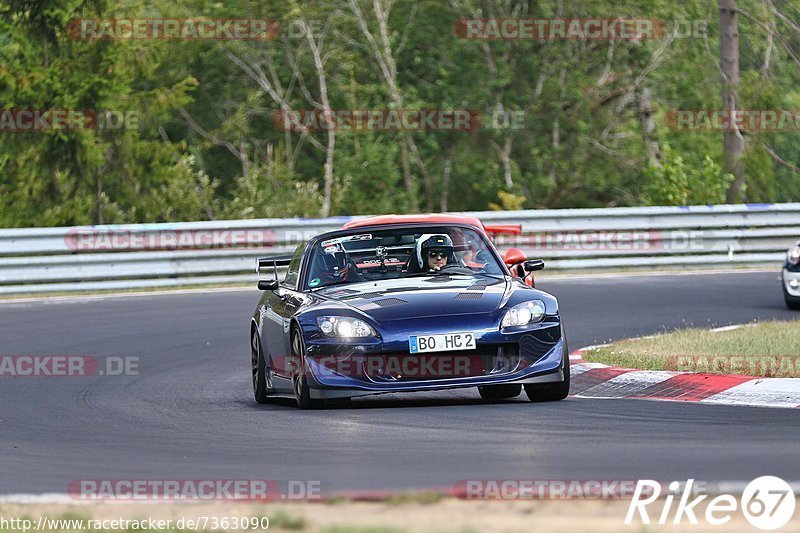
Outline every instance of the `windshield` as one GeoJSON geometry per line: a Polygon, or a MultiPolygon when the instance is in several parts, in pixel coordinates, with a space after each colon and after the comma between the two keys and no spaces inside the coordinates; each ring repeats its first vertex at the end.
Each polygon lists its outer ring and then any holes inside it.
{"type": "Polygon", "coordinates": [[[412,276],[455,274],[472,275],[480,274],[500,276],[505,272],[492,252],[486,239],[477,231],[463,227],[441,226],[443,227],[403,228],[376,231],[367,229],[343,236],[322,240],[315,244],[312,250],[311,266],[306,279],[306,287],[313,289],[330,285],[389,279],[412,276]]]}

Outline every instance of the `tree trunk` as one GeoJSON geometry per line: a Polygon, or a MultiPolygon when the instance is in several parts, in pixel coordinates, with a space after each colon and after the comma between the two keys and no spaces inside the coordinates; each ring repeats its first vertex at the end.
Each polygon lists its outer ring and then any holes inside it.
{"type": "Polygon", "coordinates": [[[415,184],[411,172],[409,159],[408,146],[403,135],[399,140],[401,165],[404,179],[404,185],[409,199],[411,210],[415,212],[419,209],[415,184]]]}
{"type": "Polygon", "coordinates": [[[648,164],[658,167],[662,167],[660,147],[655,135],[655,122],[653,116],[651,94],[649,88],[643,86],[638,93],[638,109],[642,132],[642,136],[646,152],[648,164]]]}
{"type": "Polygon", "coordinates": [[[332,189],[335,146],[335,125],[332,116],[332,112],[328,96],[327,85],[327,80],[325,72],[320,49],[312,34],[310,27],[303,20],[303,29],[306,35],[311,52],[318,78],[320,97],[323,113],[326,119],[327,131],[326,158],[324,168],[324,190],[323,203],[321,211],[321,217],[330,217],[332,189]]]}
{"type": "MultiPolygon", "coordinates": [[[[335,147],[335,131],[333,127],[329,127],[327,134],[326,159],[324,169],[324,192],[323,203],[321,211],[321,217],[330,217],[333,175],[333,162],[335,147]]],[[[330,109],[326,104],[326,116],[330,116],[330,109]]]]}
{"type": "Polygon", "coordinates": [[[406,143],[415,163],[422,177],[424,191],[425,193],[425,207],[426,211],[432,211],[435,201],[435,193],[432,178],[424,162],[417,146],[410,132],[406,131],[404,132],[406,143]]]}
{"type": "Polygon", "coordinates": [[[96,176],[96,199],[97,213],[96,222],[98,225],[102,225],[105,223],[104,218],[104,207],[103,196],[102,175],[99,171],[96,176]]]}
{"type": "MultiPolygon", "coordinates": [[[[723,84],[722,95],[723,107],[730,113],[738,109],[738,85],[740,80],[739,63],[738,23],[737,18],[738,9],[736,0],[719,0],[720,30],[720,64],[723,84]]],[[[726,202],[735,203],[743,200],[742,193],[745,183],[745,171],[742,157],[744,150],[744,138],[739,130],[735,126],[735,121],[730,120],[732,129],[724,131],[724,159],[726,170],[734,175],[735,179],[728,190],[726,196],[726,202]]]]}
{"type": "Polygon", "coordinates": [[[503,147],[500,151],[500,155],[503,167],[504,175],[504,181],[507,191],[511,192],[514,185],[512,177],[511,159],[512,141],[510,132],[505,139],[503,147]]]}
{"type": "Polygon", "coordinates": [[[491,143],[498,155],[503,169],[503,175],[505,190],[510,192],[514,187],[510,154],[512,149],[513,141],[511,132],[506,134],[502,148],[497,142],[492,139],[491,143]]]}
{"type": "Polygon", "coordinates": [[[444,165],[442,177],[442,187],[440,199],[440,212],[447,212],[448,195],[449,189],[449,183],[452,170],[452,164],[454,148],[454,145],[452,145],[446,149],[444,156],[444,165]]]}

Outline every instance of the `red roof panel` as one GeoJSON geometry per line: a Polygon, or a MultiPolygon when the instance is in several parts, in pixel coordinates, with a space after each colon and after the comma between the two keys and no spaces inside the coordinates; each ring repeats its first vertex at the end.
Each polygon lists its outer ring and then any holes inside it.
{"type": "Polygon", "coordinates": [[[344,225],[342,229],[347,229],[381,225],[423,223],[454,224],[468,224],[485,232],[483,223],[478,218],[466,215],[450,214],[428,214],[426,215],[380,215],[367,217],[349,222],[344,225]]]}

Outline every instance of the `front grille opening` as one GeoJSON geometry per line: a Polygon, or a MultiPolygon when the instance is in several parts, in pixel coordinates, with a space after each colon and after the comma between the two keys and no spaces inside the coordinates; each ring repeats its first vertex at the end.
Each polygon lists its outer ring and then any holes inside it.
{"type": "Polygon", "coordinates": [[[405,382],[471,378],[501,375],[517,371],[523,363],[515,345],[481,345],[474,351],[432,352],[432,353],[371,356],[365,367],[368,378],[376,382],[405,382]]]}

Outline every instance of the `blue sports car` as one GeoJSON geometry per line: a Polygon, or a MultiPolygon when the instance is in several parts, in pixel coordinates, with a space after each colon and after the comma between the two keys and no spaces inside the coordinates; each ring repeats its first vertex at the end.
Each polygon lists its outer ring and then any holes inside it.
{"type": "Polygon", "coordinates": [[[570,383],[569,354],[556,298],[523,282],[522,276],[545,267],[541,260],[527,260],[518,249],[501,258],[479,219],[455,215],[369,217],[352,222],[340,230],[322,234],[298,246],[293,256],[260,258],[258,271],[272,273],[271,279],[260,279],[258,285],[263,292],[252,318],[250,332],[252,384],[256,401],[264,404],[274,397],[293,397],[301,408],[318,407],[324,402],[380,393],[425,391],[477,386],[482,399],[497,400],[518,396],[523,388],[530,401],[556,401],[568,396],[570,383]],[[278,266],[288,267],[282,280],[277,279],[278,266]]]}

